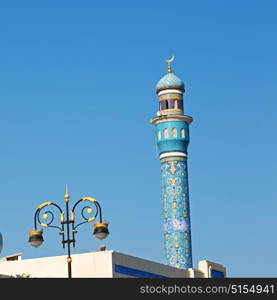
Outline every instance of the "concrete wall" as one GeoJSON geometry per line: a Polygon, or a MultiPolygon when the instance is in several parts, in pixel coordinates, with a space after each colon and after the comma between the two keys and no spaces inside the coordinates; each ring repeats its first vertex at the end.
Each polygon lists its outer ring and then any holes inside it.
{"type": "Polygon", "coordinates": [[[199,261],[198,266],[199,271],[201,271],[204,275],[205,278],[210,278],[215,276],[212,276],[212,270],[220,272],[225,278],[226,276],[226,269],[223,265],[206,260],[201,260],[203,261],[199,261]]]}
{"type": "Polygon", "coordinates": [[[113,266],[113,277],[119,278],[136,277],[160,277],[158,276],[167,277],[189,277],[189,271],[182,269],[180,269],[166,265],[147,260],[132,256],[116,252],[113,252],[112,256],[113,266]]]}
{"type": "MultiPolygon", "coordinates": [[[[59,278],[68,277],[68,265],[65,256],[46,257],[30,259],[24,259],[17,261],[4,261],[0,262],[0,274],[9,275],[13,275],[26,273],[31,275],[31,277],[38,278],[45,278],[50,277],[59,278]]],[[[97,277],[101,278],[108,277],[112,277],[112,251],[95,252],[72,255],[72,277],[78,278],[87,277],[97,277]]]]}
{"type": "MultiPolygon", "coordinates": [[[[140,258],[124,254],[118,252],[105,250],[103,251],[92,252],[72,255],[72,278],[121,278],[136,277],[140,278],[147,277],[191,278],[204,277],[211,277],[211,268],[223,272],[226,276],[226,269],[221,265],[207,261],[203,261],[199,262],[199,269],[181,269],[140,258]]],[[[28,259],[21,259],[21,255],[19,260],[7,261],[3,257],[0,263],[0,274],[13,276],[17,275],[28,274],[34,278],[64,278],[68,277],[68,266],[66,256],[59,256],[28,259]]]]}

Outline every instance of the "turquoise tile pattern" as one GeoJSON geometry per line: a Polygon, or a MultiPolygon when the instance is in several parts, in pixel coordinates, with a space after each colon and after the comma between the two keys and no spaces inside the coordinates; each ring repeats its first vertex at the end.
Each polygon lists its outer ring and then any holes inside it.
{"type": "Polygon", "coordinates": [[[162,200],[163,204],[163,223],[165,248],[166,263],[175,267],[187,269],[192,267],[192,256],[191,237],[190,214],[189,198],[188,179],[187,161],[186,158],[171,157],[170,159],[161,159],[162,200]]]}

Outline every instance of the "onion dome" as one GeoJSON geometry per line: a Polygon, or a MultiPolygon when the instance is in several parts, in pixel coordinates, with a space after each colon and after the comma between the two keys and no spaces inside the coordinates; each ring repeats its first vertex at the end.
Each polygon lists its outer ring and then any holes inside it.
{"type": "Polygon", "coordinates": [[[184,91],[184,82],[171,71],[162,77],[159,81],[156,86],[156,91],[158,94],[161,90],[170,89],[177,89],[183,91],[184,91]]]}
{"type": "Polygon", "coordinates": [[[181,91],[182,92],[184,92],[185,88],[184,87],[184,82],[178,77],[175,74],[171,69],[171,64],[175,59],[175,57],[173,56],[169,59],[165,61],[168,63],[168,73],[162,77],[159,81],[156,86],[156,92],[158,93],[163,90],[170,89],[177,89],[181,91]]]}

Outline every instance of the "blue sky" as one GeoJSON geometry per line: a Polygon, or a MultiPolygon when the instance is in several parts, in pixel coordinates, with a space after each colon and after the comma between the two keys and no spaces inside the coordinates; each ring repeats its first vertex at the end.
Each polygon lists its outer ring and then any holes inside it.
{"type": "MultiPolygon", "coordinates": [[[[149,121],[156,114],[158,103],[155,91],[156,82],[166,73],[167,64],[163,61],[174,54],[176,58],[173,67],[176,74],[184,80],[186,88],[185,101],[186,114],[193,117],[189,150],[189,166],[193,259],[195,268],[199,260],[206,259],[220,263],[227,267],[227,275],[231,277],[276,277],[277,261],[276,216],[277,126],[276,115],[277,36],[277,5],[275,1],[111,1],[1,1],[0,6],[0,32],[1,36],[0,59],[0,141],[0,197],[1,205],[0,230],[4,238],[4,246],[1,256],[23,252],[23,258],[39,257],[65,254],[58,233],[53,229],[45,230],[43,246],[35,249],[28,244],[28,231],[33,228],[33,215],[37,206],[44,201],[54,201],[63,206],[65,184],[69,184],[72,203],[84,196],[94,196],[102,206],[104,216],[110,223],[110,236],[105,242],[108,248],[124,253],[164,263],[160,172],[153,127],[149,121]]],[[[102,243],[94,238],[92,225],[80,226],[73,254],[97,250],[102,243]]]]}

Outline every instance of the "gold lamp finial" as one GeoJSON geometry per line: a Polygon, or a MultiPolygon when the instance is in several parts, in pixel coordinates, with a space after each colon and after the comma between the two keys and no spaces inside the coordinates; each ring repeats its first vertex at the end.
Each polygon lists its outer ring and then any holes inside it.
{"type": "Polygon", "coordinates": [[[68,186],[66,183],[66,193],[64,197],[66,202],[69,202],[70,194],[69,196],[68,190],[68,186]]]}
{"type": "Polygon", "coordinates": [[[173,56],[169,59],[165,61],[168,63],[168,73],[171,73],[172,72],[171,68],[171,64],[175,59],[174,55],[171,55],[173,56]]]}

